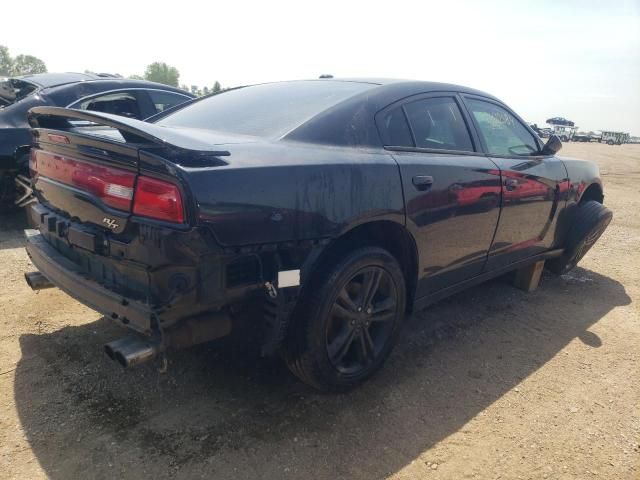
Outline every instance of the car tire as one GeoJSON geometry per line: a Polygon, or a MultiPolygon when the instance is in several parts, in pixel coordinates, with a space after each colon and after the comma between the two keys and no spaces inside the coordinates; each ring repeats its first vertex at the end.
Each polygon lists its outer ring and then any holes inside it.
{"type": "Polygon", "coordinates": [[[356,250],[336,260],[329,262],[313,275],[301,296],[292,320],[292,328],[285,343],[284,356],[289,369],[302,381],[322,391],[344,391],[366,380],[380,368],[390,353],[397,339],[406,312],[406,288],[403,273],[396,259],[386,250],[375,247],[365,247],[356,250]]]}
{"type": "Polygon", "coordinates": [[[572,226],[568,233],[565,245],[564,253],[559,257],[546,262],[547,269],[554,273],[559,275],[564,274],[572,270],[596,242],[608,226],[613,216],[612,212],[599,202],[595,201],[588,201],[578,206],[576,210],[572,226]]]}

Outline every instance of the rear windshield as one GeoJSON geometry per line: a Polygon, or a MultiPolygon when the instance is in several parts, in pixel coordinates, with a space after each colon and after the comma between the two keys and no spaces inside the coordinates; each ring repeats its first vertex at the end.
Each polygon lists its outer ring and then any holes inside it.
{"type": "Polygon", "coordinates": [[[0,108],[16,103],[32,93],[38,88],[35,84],[18,79],[12,79],[0,78],[0,108]]]}
{"type": "Polygon", "coordinates": [[[257,85],[224,92],[194,103],[159,120],[156,124],[170,126],[197,128],[245,135],[277,138],[292,130],[317,114],[346,99],[374,87],[373,84],[337,81],[297,81],[257,85]]]}

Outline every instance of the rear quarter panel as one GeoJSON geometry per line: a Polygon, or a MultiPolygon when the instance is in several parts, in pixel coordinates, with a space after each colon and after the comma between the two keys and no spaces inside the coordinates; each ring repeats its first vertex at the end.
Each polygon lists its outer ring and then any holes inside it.
{"type": "Polygon", "coordinates": [[[228,167],[184,168],[184,175],[195,202],[198,222],[209,227],[220,244],[226,246],[253,245],[335,237],[359,224],[372,220],[389,220],[404,224],[404,203],[398,168],[393,158],[381,149],[338,148],[289,142],[276,142],[227,146],[231,153],[228,167]]]}

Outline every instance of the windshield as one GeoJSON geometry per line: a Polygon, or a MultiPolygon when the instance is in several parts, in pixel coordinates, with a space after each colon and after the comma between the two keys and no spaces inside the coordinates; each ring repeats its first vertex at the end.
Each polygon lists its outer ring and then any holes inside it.
{"type": "Polygon", "coordinates": [[[228,91],[196,102],[159,120],[158,125],[204,129],[243,135],[277,138],[292,130],[317,114],[346,99],[377,85],[354,82],[332,81],[295,81],[257,85],[228,91]]]}
{"type": "Polygon", "coordinates": [[[17,79],[0,78],[0,108],[10,105],[19,101],[31,94],[38,88],[35,84],[25,81],[17,79]]]}

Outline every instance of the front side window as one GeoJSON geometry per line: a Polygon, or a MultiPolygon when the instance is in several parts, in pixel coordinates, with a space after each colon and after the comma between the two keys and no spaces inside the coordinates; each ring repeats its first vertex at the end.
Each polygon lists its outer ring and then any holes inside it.
{"type": "Polygon", "coordinates": [[[415,141],[417,147],[442,150],[465,151],[473,151],[473,145],[464,120],[456,101],[451,97],[440,97],[423,99],[410,103],[404,106],[415,141]]]}
{"type": "Polygon", "coordinates": [[[161,112],[180,104],[190,100],[190,98],[186,96],[179,94],[165,91],[155,90],[149,90],[148,93],[154,106],[157,113],[161,112]]]}
{"type": "Polygon", "coordinates": [[[121,91],[123,92],[115,92],[97,96],[76,103],[70,108],[93,111],[118,115],[130,118],[140,119],[142,118],[137,98],[133,92],[121,91]]]}
{"type": "Polygon", "coordinates": [[[509,156],[526,156],[540,153],[539,149],[532,134],[510,113],[504,108],[489,102],[467,98],[466,102],[476,122],[489,154],[509,156]]]}

